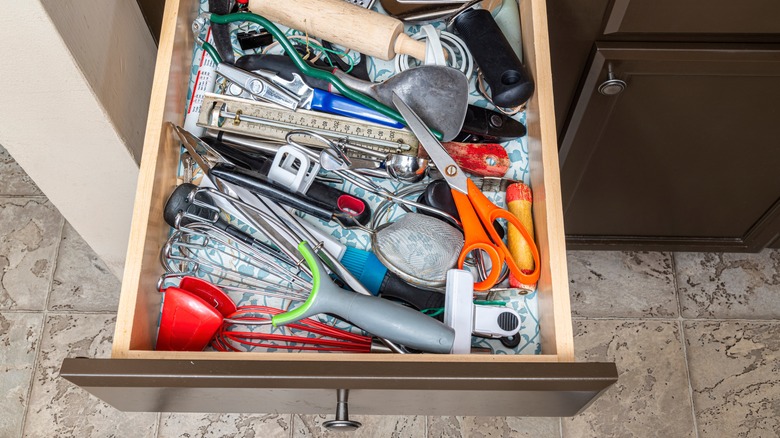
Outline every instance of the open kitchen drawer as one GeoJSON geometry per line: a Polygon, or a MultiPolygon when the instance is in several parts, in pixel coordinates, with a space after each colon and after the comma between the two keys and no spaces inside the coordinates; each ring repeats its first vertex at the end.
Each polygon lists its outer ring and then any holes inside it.
{"type": "Polygon", "coordinates": [[[161,215],[165,201],[177,182],[179,148],[165,122],[182,123],[192,54],[191,23],[197,13],[197,0],[167,0],[135,208],[111,359],[68,358],[63,363],[60,375],[121,410],[138,411],[333,413],[338,389],[348,389],[351,412],[359,414],[397,414],[523,416],[572,416],[582,409],[618,378],[615,365],[611,363],[576,363],[574,357],[552,93],[545,0],[520,0],[525,62],[536,82],[537,89],[527,108],[531,182],[535,197],[534,212],[537,240],[543,262],[538,291],[542,355],[429,355],[280,353],[158,352],[153,350],[162,294],[157,292],[157,281],[162,272],[158,254],[170,231],[161,215]]]}

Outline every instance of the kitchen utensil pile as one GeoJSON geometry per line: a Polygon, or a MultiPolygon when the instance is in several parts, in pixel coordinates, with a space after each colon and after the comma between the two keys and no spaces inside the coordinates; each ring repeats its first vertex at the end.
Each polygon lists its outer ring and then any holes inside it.
{"type": "Polygon", "coordinates": [[[158,350],[387,352],[469,354],[474,339],[498,339],[508,348],[517,347],[522,317],[508,302],[494,299],[510,287],[533,291],[542,264],[533,237],[529,187],[504,177],[512,164],[504,145],[526,133],[517,114],[533,93],[533,83],[513,47],[492,15],[502,8],[501,1],[409,2],[320,0],[224,2],[219,13],[202,12],[193,24],[197,60],[204,51],[214,64],[194,64],[216,76],[214,90],[195,82],[192,98],[200,104],[199,112],[188,112],[183,128],[169,123],[168,132],[183,148],[183,182],[171,192],[164,209],[164,219],[173,229],[159,256],[165,271],[157,286],[164,297],[157,344],[158,350]],[[481,189],[514,183],[512,212],[498,206],[481,189]],[[267,46],[246,49],[234,38],[240,32],[268,32],[267,46]],[[412,38],[401,20],[424,20],[429,23],[412,38]],[[480,85],[484,92],[481,106],[469,105],[480,85]],[[212,26],[220,29],[213,45],[205,37],[212,26]]]}

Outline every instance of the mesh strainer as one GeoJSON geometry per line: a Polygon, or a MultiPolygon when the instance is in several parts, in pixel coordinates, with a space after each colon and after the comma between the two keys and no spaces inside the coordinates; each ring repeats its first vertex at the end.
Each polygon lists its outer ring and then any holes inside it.
{"type": "Polygon", "coordinates": [[[464,238],[459,230],[443,221],[417,213],[408,213],[393,222],[380,225],[372,234],[372,248],[378,259],[391,271],[407,282],[426,289],[438,289],[445,287],[447,271],[455,266],[464,244],[464,238]]]}

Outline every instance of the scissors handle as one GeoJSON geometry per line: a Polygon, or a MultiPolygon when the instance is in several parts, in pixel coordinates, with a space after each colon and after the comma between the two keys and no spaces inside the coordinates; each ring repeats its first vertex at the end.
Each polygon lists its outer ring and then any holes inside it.
{"type": "MultiPolygon", "coordinates": [[[[474,289],[478,291],[483,291],[492,288],[498,281],[504,263],[505,255],[493,242],[490,237],[486,234],[485,229],[477,213],[472,205],[472,199],[468,196],[457,190],[451,190],[465,235],[465,241],[463,249],[459,255],[458,264],[459,268],[463,269],[465,260],[469,253],[480,250],[487,254],[491,262],[491,269],[486,279],[480,282],[474,283],[474,289]]],[[[492,229],[492,223],[490,223],[490,229],[492,229]]]]}
{"type": "Polygon", "coordinates": [[[525,228],[520,220],[510,212],[495,205],[479,190],[473,182],[469,179],[467,185],[469,194],[468,197],[480,221],[484,224],[490,237],[492,243],[496,246],[503,257],[502,263],[505,261],[511,273],[523,284],[534,284],[538,281],[540,274],[540,258],[538,249],[533,239],[525,228]],[[524,273],[522,269],[516,264],[509,250],[492,225],[494,221],[500,218],[504,219],[518,229],[528,244],[531,250],[534,262],[534,270],[529,274],[524,273]]]}
{"type": "Polygon", "coordinates": [[[536,283],[540,276],[540,258],[537,246],[532,238],[519,219],[509,211],[498,208],[490,214],[491,222],[499,218],[504,219],[520,231],[521,234],[528,244],[533,256],[534,264],[534,268],[531,273],[527,273],[516,264],[509,250],[494,230],[491,234],[495,233],[494,239],[497,240],[500,251],[504,253],[506,262],[511,273],[522,283],[528,285],[532,285],[536,283]]]}

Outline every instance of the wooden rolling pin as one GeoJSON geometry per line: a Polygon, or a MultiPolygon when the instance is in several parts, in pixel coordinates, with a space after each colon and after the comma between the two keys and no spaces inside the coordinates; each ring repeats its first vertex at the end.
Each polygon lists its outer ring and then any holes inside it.
{"type": "MultiPolygon", "coordinates": [[[[511,185],[507,188],[506,195],[507,209],[520,220],[523,225],[532,239],[534,238],[534,231],[532,215],[532,192],[528,185],[521,183],[516,183],[511,185]]],[[[528,243],[517,229],[510,224],[508,227],[508,234],[507,238],[509,251],[518,267],[522,270],[524,274],[530,274],[534,269],[534,261],[532,252],[528,243]]],[[[510,273],[510,286],[513,287],[534,286],[532,285],[524,285],[510,273]]]]}
{"type": "Polygon", "coordinates": [[[397,19],[363,8],[342,0],[294,0],[290,1],[272,0],[249,0],[249,8],[254,12],[270,20],[306,33],[311,36],[323,39],[356,51],[385,60],[392,60],[397,53],[406,54],[420,60],[425,60],[426,45],[424,41],[416,41],[404,33],[403,23],[397,19]]]}

